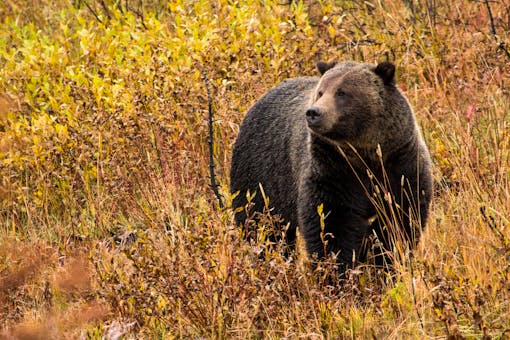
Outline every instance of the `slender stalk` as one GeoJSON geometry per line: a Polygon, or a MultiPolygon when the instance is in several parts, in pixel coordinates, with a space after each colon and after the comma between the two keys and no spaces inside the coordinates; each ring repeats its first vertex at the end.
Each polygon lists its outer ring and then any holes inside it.
{"type": "Polygon", "coordinates": [[[507,57],[510,58],[510,53],[506,47],[503,41],[498,41],[497,33],[496,30],[492,13],[488,0],[483,1],[485,2],[488,12],[490,20],[491,28],[492,33],[494,38],[498,44],[498,48],[499,48],[503,51],[504,51],[507,57]]]}
{"type": "Polygon", "coordinates": [[[203,77],[206,87],[208,99],[209,124],[209,138],[208,142],[209,146],[209,163],[210,177],[211,183],[210,185],[214,192],[218,200],[219,206],[222,210],[224,207],[224,203],[223,205],[222,197],[218,189],[219,185],[216,181],[215,173],[214,170],[215,166],[214,162],[213,149],[214,142],[213,137],[213,116],[212,97],[211,95],[209,82],[205,69],[202,72],[203,77]]]}

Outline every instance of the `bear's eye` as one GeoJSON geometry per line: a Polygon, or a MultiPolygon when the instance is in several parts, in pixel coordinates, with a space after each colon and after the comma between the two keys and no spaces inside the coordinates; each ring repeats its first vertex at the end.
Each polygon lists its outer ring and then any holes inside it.
{"type": "Polygon", "coordinates": [[[343,90],[339,89],[338,89],[335,94],[337,95],[335,96],[342,97],[346,96],[346,94],[343,90]]]}
{"type": "Polygon", "coordinates": [[[317,99],[320,99],[318,98],[322,97],[323,93],[322,91],[318,91],[317,95],[317,99]]]}

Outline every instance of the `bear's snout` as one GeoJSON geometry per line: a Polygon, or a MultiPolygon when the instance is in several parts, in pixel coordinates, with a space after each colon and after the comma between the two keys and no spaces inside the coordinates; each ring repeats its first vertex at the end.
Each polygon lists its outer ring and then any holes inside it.
{"type": "Polygon", "coordinates": [[[310,107],[306,112],[306,117],[309,127],[312,127],[318,125],[321,119],[322,113],[320,109],[316,107],[310,107]]]}

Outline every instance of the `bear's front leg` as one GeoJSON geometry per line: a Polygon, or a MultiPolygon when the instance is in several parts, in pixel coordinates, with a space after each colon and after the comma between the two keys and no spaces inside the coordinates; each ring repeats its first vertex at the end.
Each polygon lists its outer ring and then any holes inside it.
{"type": "Polygon", "coordinates": [[[374,224],[374,230],[384,245],[387,250],[392,250],[394,241],[398,240],[402,241],[412,249],[416,248],[422,230],[426,224],[432,193],[432,182],[430,176],[427,176],[427,171],[422,168],[417,176],[416,166],[415,162],[410,161],[406,168],[393,171],[393,173],[406,175],[395,176],[392,180],[392,188],[393,198],[390,203],[386,200],[383,208],[385,211],[380,215],[393,217],[383,219],[374,224]]]}
{"type": "Polygon", "coordinates": [[[368,219],[362,216],[361,212],[354,207],[335,201],[340,195],[329,190],[319,190],[320,186],[315,185],[311,186],[304,186],[299,192],[298,209],[300,232],[304,239],[307,251],[309,256],[317,255],[320,260],[331,254],[336,254],[340,272],[357,263],[363,239],[369,227],[368,219]],[[321,217],[317,208],[322,204],[323,206],[322,221],[323,227],[321,227],[321,217]]]}

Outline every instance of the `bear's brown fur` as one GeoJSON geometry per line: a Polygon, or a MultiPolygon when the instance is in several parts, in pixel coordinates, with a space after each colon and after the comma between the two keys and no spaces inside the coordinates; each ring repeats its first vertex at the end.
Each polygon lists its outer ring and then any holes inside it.
{"type": "MultiPolygon", "coordinates": [[[[274,212],[290,223],[285,239],[292,248],[297,227],[303,236],[308,254],[323,257],[330,253],[335,253],[342,268],[351,263],[353,258],[363,260],[363,243],[369,235],[376,234],[387,249],[391,247],[390,240],[395,233],[402,234],[411,247],[415,246],[421,230],[426,224],[432,190],[429,153],[416,123],[413,112],[407,100],[395,84],[393,63],[383,62],[376,66],[352,62],[334,63],[318,62],[317,67],[322,76],[289,79],[272,89],[251,108],[242,124],[234,147],[231,171],[231,193],[238,193],[233,202],[233,208],[245,207],[246,203],[246,191],[256,192],[261,184],[274,212]],[[316,208],[323,205],[325,227],[321,232],[321,220],[316,208]],[[389,215],[392,210],[399,231],[389,227],[389,215]]],[[[254,211],[262,211],[265,204],[259,192],[254,199],[254,211]]],[[[247,217],[245,212],[238,209],[235,218],[237,224],[244,224],[247,217]]]]}

